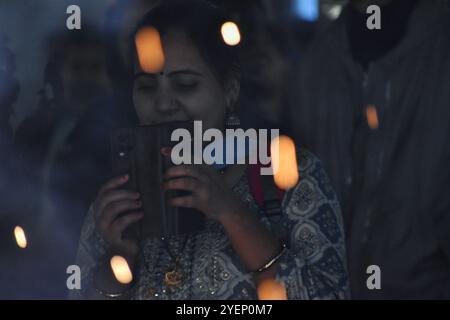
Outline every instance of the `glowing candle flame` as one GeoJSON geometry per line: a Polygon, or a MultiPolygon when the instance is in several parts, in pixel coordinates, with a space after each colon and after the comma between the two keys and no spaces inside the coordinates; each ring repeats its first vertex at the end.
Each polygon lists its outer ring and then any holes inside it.
{"type": "Polygon", "coordinates": [[[295,145],[292,139],[287,136],[282,135],[272,140],[271,147],[271,155],[272,165],[274,168],[274,179],[277,186],[281,189],[285,190],[294,187],[298,183],[299,177],[296,154],[296,150],[295,145]]]}
{"type": "Polygon", "coordinates": [[[132,282],[133,278],[133,276],[126,259],[120,256],[113,256],[110,262],[114,275],[118,282],[122,283],[123,284],[128,284],[132,282]]]}
{"type": "Polygon", "coordinates": [[[366,116],[369,128],[373,130],[376,130],[379,126],[379,122],[378,118],[377,111],[376,107],[373,105],[368,105],[366,109],[366,116]]]}
{"type": "Polygon", "coordinates": [[[138,57],[139,62],[141,67],[144,72],[149,73],[156,73],[160,72],[163,68],[165,59],[161,39],[158,30],[152,27],[145,27],[138,31],[135,37],[135,41],[138,57]]]}
{"type": "Polygon", "coordinates": [[[261,300],[288,300],[287,296],[286,289],[283,283],[278,282],[274,279],[268,279],[262,280],[260,284],[259,283],[257,291],[258,293],[258,299],[261,300]]]}
{"type": "Polygon", "coordinates": [[[241,40],[241,37],[239,29],[237,25],[233,22],[226,22],[222,25],[221,30],[221,32],[223,39],[226,44],[230,46],[234,46],[239,44],[241,40]]]}
{"type": "Polygon", "coordinates": [[[18,226],[16,226],[14,230],[14,233],[16,241],[18,246],[23,249],[27,247],[27,241],[25,233],[22,227],[18,226]]]}

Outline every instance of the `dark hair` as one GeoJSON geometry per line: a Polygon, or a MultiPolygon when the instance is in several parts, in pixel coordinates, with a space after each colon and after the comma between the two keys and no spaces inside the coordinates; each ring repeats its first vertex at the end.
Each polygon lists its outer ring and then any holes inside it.
{"type": "Polygon", "coordinates": [[[228,77],[239,74],[238,46],[231,47],[224,43],[221,34],[221,27],[224,22],[229,21],[223,12],[213,5],[204,1],[196,0],[190,0],[186,1],[174,1],[160,5],[150,10],[142,19],[133,33],[132,44],[134,58],[136,54],[136,50],[134,42],[134,38],[136,34],[141,28],[150,26],[156,28],[160,34],[161,38],[170,30],[176,28],[183,30],[195,45],[206,62],[211,68],[213,72],[222,83],[228,79],[228,77]]]}

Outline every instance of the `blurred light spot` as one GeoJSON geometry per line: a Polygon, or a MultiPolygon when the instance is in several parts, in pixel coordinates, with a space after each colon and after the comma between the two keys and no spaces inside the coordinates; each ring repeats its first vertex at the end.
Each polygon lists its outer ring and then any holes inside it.
{"type": "Polygon", "coordinates": [[[373,130],[376,130],[379,126],[379,122],[378,118],[377,111],[376,107],[373,105],[368,105],[366,109],[366,116],[369,128],[373,130]]]}
{"type": "Polygon", "coordinates": [[[139,62],[141,67],[144,72],[149,73],[156,73],[160,72],[163,68],[165,59],[161,39],[158,30],[152,27],[145,27],[138,31],[135,37],[135,41],[138,57],[139,62]]]}
{"type": "Polygon", "coordinates": [[[298,182],[299,178],[297,162],[296,155],[296,150],[295,145],[293,140],[287,136],[277,136],[272,142],[271,145],[271,155],[272,165],[274,168],[274,179],[277,186],[281,189],[285,190],[294,187],[298,182]]]}
{"type": "Polygon", "coordinates": [[[22,227],[18,226],[16,226],[14,230],[14,233],[17,244],[20,248],[26,248],[27,246],[27,241],[25,233],[22,227]]]}
{"type": "Polygon", "coordinates": [[[226,22],[222,25],[221,30],[221,32],[223,39],[226,44],[230,46],[234,46],[240,43],[241,39],[241,37],[239,29],[237,25],[233,22],[226,22]]]}
{"type": "Polygon", "coordinates": [[[123,284],[128,284],[133,281],[133,276],[126,259],[120,256],[113,256],[110,262],[114,275],[118,282],[122,283],[123,284]]]}
{"type": "Polygon", "coordinates": [[[295,0],[294,3],[294,10],[297,16],[301,19],[309,22],[313,22],[319,19],[319,4],[318,0],[295,0]]]}
{"type": "Polygon", "coordinates": [[[274,279],[270,278],[268,279],[262,280],[258,286],[258,299],[261,300],[288,300],[287,297],[286,289],[283,283],[278,282],[274,279]]]}
{"type": "Polygon", "coordinates": [[[339,4],[324,4],[322,9],[324,14],[330,19],[332,20],[336,20],[340,15],[342,11],[343,7],[343,5],[339,4]]]}

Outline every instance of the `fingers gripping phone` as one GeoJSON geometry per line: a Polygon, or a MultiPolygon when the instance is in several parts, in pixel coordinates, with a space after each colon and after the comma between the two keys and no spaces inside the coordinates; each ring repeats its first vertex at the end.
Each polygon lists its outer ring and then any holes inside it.
{"type": "Polygon", "coordinates": [[[204,215],[196,209],[167,206],[167,202],[170,197],[185,195],[186,191],[164,192],[162,188],[164,172],[173,165],[171,159],[162,155],[161,148],[171,148],[174,144],[170,138],[174,129],[183,128],[193,132],[193,122],[172,122],[158,125],[118,129],[112,132],[111,140],[112,167],[114,176],[129,174],[129,182],[123,187],[140,193],[145,217],[140,221],[126,230],[124,237],[145,238],[168,237],[201,231],[205,225],[204,215]]]}

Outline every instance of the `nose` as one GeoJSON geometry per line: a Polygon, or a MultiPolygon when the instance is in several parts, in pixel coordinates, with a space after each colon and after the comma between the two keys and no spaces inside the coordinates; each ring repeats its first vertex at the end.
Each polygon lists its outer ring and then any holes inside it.
{"type": "Polygon", "coordinates": [[[166,92],[161,92],[156,100],[156,108],[157,112],[161,115],[167,116],[171,116],[177,113],[181,109],[180,104],[178,100],[170,94],[166,92]]]}

